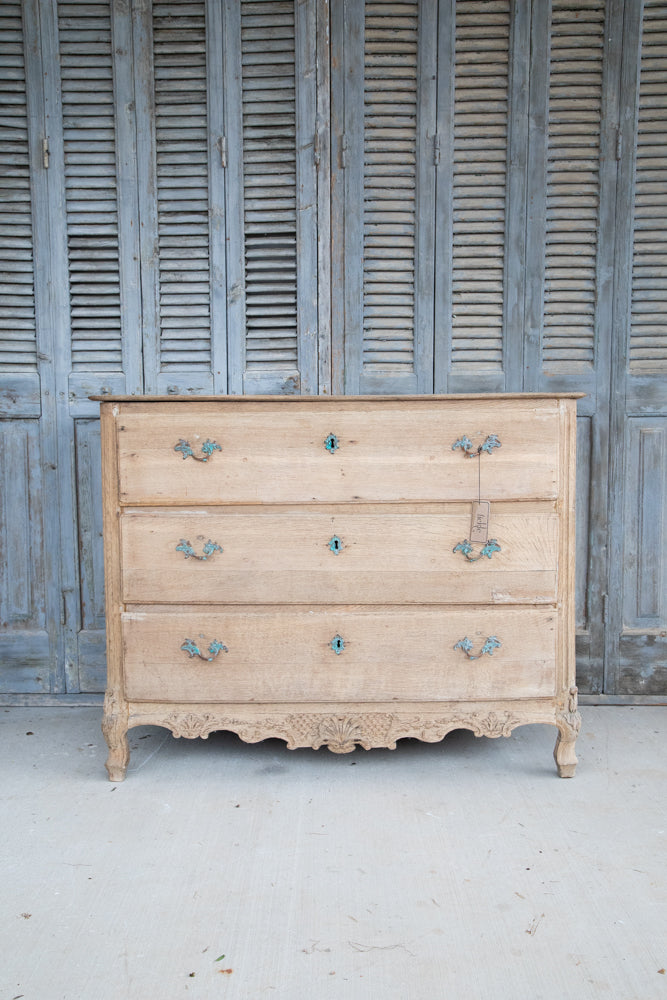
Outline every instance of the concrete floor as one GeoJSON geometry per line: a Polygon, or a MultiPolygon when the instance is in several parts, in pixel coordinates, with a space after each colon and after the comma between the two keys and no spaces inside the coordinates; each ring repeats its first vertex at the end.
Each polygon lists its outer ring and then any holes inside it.
{"type": "Polygon", "coordinates": [[[586,707],[579,745],[579,772],[575,780],[558,780],[551,757],[556,729],[535,726],[519,729],[508,739],[489,741],[460,730],[434,746],[405,740],[396,751],[358,751],[343,757],[325,751],[288,751],[277,740],[248,746],[230,734],[215,734],[207,741],[184,741],[153,727],[132,731],[130,769],[125,784],[109,784],[103,766],[106,755],[96,709],[0,708],[1,825],[0,902],[0,1000],[175,1000],[179,998],[323,1000],[598,1000],[650,1000],[667,997],[667,754],[667,712],[663,708],[586,707]]]}

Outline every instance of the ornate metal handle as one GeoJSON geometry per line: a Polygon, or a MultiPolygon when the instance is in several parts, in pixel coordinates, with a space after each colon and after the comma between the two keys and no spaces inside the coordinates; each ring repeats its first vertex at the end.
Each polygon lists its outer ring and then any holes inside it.
{"type": "Polygon", "coordinates": [[[472,544],[466,539],[454,546],[453,552],[461,551],[465,558],[470,562],[476,562],[484,556],[490,559],[495,551],[500,552],[501,548],[497,543],[497,539],[489,539],[477,554],[472,554],[474,551],[472,544]]]}
{"type": "Polygon", "coordinates": [[[332,453],[339,448],[339,441],[337,437],[331,432],[326,438],[324,442],[325,448],[331,453],[332,453]]]}
{"type": "Polygon", "coordinates": [[[344,651],[345,645],[343,638],[337,634],[331,641],[331,647],[336,655],[340,655],[344,651]]]}
{"type": "Polygon", "coordinates": [[[495,433],[487,436],[486,440],[474,451],[471,439],[464,435],[452,444],[452,450],[459,448],[463,450],[465,457],[472,458],[476,457],[483,452],[491,454],[492,449],[501,447],[501,443],[495,433]]]}
{"type": "Polygon", "coordinates": [[[192,457],[195,461],[206,462],[216,450],[222,451],[221,446],[214,441],[208,439],[201,445],[202,456],[195,455],[189,443],[181,438],[173,450],[181,452],[184,460],[188,457],[192,457]]]}
{"type": "Polygon", "coordinates": [[[203,546],[202,555],[197,554],[189,541],[182,539],[176,547],[176,551],[182,551],[186,559],[191,557],[201,561],[205,561],[217,551],[222,552],[223,550],[221,546],[209,539],[203,546]]]}
{"type": "Polygon", "coordinates": [[[341,539],[337,535],[333,535],[328,544],[329,549],[335,554],[339,554],[343,548],[343,544],[341,539]]]}
{"type": "Polygon", "coordinates": [[[212,661],[221,651],[228,652],[228,648],[220,641],[214,640],[209,644],[208,651],[211,655],[207,656],[202,654],[196,642],[190,639],[185,639],[180,648],[188,653],[191,658],[197,656],[201,659],[208,662],[212,661]]]}
{"type": "Polygon", "coordinates": [[[475,660],[486,654],[493,655],[493,651],[502,645],[496,636],[491,636],[486,639],[479,654],[472,656],[473,642],[467,637],[465,637],[454,645],[453,649],[461,649],[470,660],[475,660]]]}

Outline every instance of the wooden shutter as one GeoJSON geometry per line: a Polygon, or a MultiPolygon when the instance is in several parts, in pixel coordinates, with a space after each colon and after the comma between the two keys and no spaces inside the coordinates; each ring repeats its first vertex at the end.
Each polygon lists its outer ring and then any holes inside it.
{"type": "Polygon", "coordinates": [[[101,0],[93,5],[82,0],[61,0],[56,4],[61,121],[52,123],[51,130],[60,129],[57,143],[53,141],[54,167],[60,168],[55,158],[62,151],[65,191],[64,218],[67,253],[67,279],[69,298],[69,396],[75,416],[97,412],[86,400],[91,392],[141,392],[140,308],[138,282],[138,231],[132,180],[123,166],[135,153],[134,142],[127,143],[132,128],[127,116],[133,105],[132,79],[128,67],[127,37],[129,26],[126,15],[117,14],[112,25],[112,0],[101,0]]]}
{"type": "Polygon", "coordinates": [[[437,148],[435,133],[435,88],[436,12],[415,0],[396,3],[357,0],[338,13],[336,44],[342,54],[335,58],[338,94],[344,107],[342,128],[335,138],[336,170],[344,172],[339,180],[334,179],[334,254],[340,256],[333,295],[335,341],[344,342],[346,392],[412,392],[432,389],[434,189],[437,148]]]}
{"type": "Polygon", "coordinates": [[[526,127],[530,22],[527,7],[504,0],[449,0],[441,4],[438,61],[438,128],[442,158],[437,174],[437,213],[435,315],[435,391],[499,391],[516,387],[522,367],[520,354],[524,272],[526,127]],[[513,171],[507,168],[512,143],[513,171]]]}
{"type": "MultiPolygon", "coordinates": [[[[3,413],[10,415],[15,411],[17,397],[24,404],[30,401],[33,416],[39,413],[39,387],[36,332],[32,217],[26,81],[21,2],[7,2],[0,5],[0,36],[3,52],[0,71],[0,162],[2,173],[0,184],[0,403],[3,413]]],[[[25,406],[20,404],[18,410],[25,415],[25,406]]]]}
{"type": "MultiPolygon", "coordinates": [[[[41,344],[36,290],[37,234],[45,236],[32,200],[37,153],[44,154],[38,138],[44,112],[39,56],[34,47],[35,33],[34,9],[20,1],[0,4],[0,171],[0,691],[23,694],[49,693],[53,684],[54,634],[47,593],[55,573],[44,546],[46,530],[53,530],[55,520],[46,499],[44,485],[50,474],[45,456],[52,454],[46,422],[54,414],[48,399],[43,420],[40,394],[41,344]]],[[[42,287],[41,304],[47,298],[42,287]]],[[[57,538],[51,546],[57,552],[57,538]]]]}
{"type": "Polygon", "coordinates": [[[206,18],[204,1],[184,4],[153,3],[153,51],[155,82],[155,124],[157,155],[157,200],[159,275],[160,370],[167,378],[171,369],[207,373],[211,369],[208,173],[208,148],[206,18]]]}
{"type": "Polygon", "coordinates": [[[553,0],[550,54],[546,219],[544,299],[543,366],[549,374],[582,372],[594,365],[596,340],[597,255],[600,190],[600,155],[605,5],[604,0],[589,0],[584,4],[563,0],[553,0]]]}
{"type": "Polygon", "coordinates": [[[109,2],[92,6],[88,4],[58,3],[58,10],[65,175],[73,371],[122,371],[118,220],[115,159],[115,138],[111,49],[111,28],[109,2]]]}
{"type": "Polygon", "coordinates": [[[245,0],[226,6],[228,118],[229,275],[230,389],[234,392],[316,392],[317,383],[317,287],[315,103],[315,4],[288,0],[245,0]],[[238,39],[237,53],[230,39],[238,39]]]}
{"type": "Polygon", "coordinates": [[[456,3],[453,160],[452,334],[451,363],[452,373],[502,371],[503,353],[504,254],[506,218],[510,13],[510,2],[469,2],[456,3]]]}
{"type": "Polygon", "coordinates": [[[613,377],[612,437],[619,450],[611,494],[610,561],[610,611],[608,688],[620,695],[656,696],[664,700],[667,682],[667,324],[667,3],[648,0],[642,6],[626,11],[622,88],[624,115],[622,119],[619,202],[631,208],[619,221],[618,254],[616,264],[616,320],[621,337],[613,377]]]}
{"type": "Polygon", "coordinates": [[[134,31],[135,61],[137,102],[138,211],[141,221],[141,269],[144,382],[146,392],[212,392],[226,389],[224,218],[222,46],[219,4],[203,0],[142,4],[136,14],[134,31]]]}
{"type": "Polygon", "coordinates": [[[667,4],[647,1],[644,8],[643,34],[640,60],[636,163],[635,168],[632,285],[629,368],[633,374],[667,374],[667,4]]]}

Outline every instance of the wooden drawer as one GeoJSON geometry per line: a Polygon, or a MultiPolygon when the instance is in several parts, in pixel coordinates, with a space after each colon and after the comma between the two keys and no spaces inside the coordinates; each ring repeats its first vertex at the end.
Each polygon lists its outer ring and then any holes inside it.
{"type": "Polygon", "coordinates": [[[559,516],[552,511],[520,511],[503,504],[493,511],[492,534],[501,549],[472,563],[453,548],[470,534],[470,507],[461,504],[457,510],[386,512],[382,506],[362,512],[349,507],[322,512],[315,510],[256,509],[240,512],[232,508],[127,511],[122,518],[123,600],[128,603],[302,604],[401,603],[555,603],[559,516]],[[220,546],[203,560],[188,554],[184,542],[200,557],[209,540],[220,546]]]}
{"type": "Polygon", "coordinates": [[[287,608],[254,608],[169,612],[125,612],[122,617],[125,688],[128,699],[177,703],[206,701],[231,703],[338,702],[397,702],[534,698],[554,696],[556,671],[557,619],[554,609],[512,608],[482,609],[404,608],[299,610],[287,608]],[[476,655],[491,635],[502,644],[491,653],[471,660],[455,643],[468,637],[476,655]],[[193,641],[204,655],[214,640],[228,647],[209,662],[180,648],[187,639],[193,641]],[[336,636],[341,637],[345,647],[337,654],[331,646],[336,636]]]}
{"type": "Polygon", "coordinates": [[[424,399],[363,403],[343,400],[273,402],[242,400],[180,404],[159,403],[117,404],[118,462],[121,502],[128,504],[366,502],[468,500],[478,497],[478,459],[467,457],[452,444],[466,435],[476,447],[495,434],[502,444],[481,458],[483,491],[486,499],[556,498],[558,490],[559,466],[559,415],[557,403],[552,399],[526,400],[506,406],[501,403],[429,401],[424,399]],[[202,462],[175,449],[181,441],[187,442],[195,457],[203,457],[202,447],[207,440],[219,446],[202,462]],[[324,443],[333,434],[338,447],[329,452],[324,443]]]}

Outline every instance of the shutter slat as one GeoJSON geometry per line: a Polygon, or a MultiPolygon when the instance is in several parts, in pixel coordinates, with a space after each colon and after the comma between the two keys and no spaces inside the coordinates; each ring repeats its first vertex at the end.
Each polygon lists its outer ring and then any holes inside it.
{"type": "Polygon", "coordinates": [[[3,169],[0,184],[0,336],[0,373],[37,371],[37,357],[34,294],[33,245],[25,70],[22,42],[22,3],[6,0],[0,7],[0,41],[4,55],[0,63],[0,163],[3,169]]]}
{"type": "Polygon", "coordinates": [[[667,198],[664,193],[667,188],[667,4],[647,1],[644,8],[640,73],[634,201],[634,232],[630,345],[630,371],[635,372],[667,372],[667,270],[667,198]]]}

